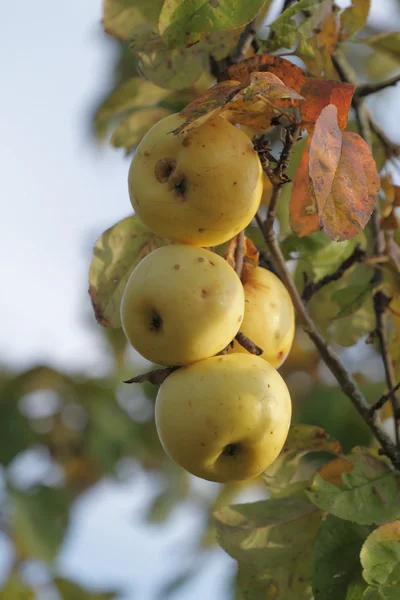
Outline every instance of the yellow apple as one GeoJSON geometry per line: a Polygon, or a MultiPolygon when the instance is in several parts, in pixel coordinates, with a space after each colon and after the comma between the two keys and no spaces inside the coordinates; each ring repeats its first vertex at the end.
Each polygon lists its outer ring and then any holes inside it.
{"type": "Polygon", "coordinates": [[[194,475],[207,480],[221,482],[238,481],[253,478],[267,469],[278,456],[286,440],[291,418],[291,400],[286,384],[278,372],[268,363],[255,355],[230,354],[222,356],[215,356],[179,369],[171,374],[160,386],[156,400],[155,415],[157,429],[162,445],[170,458],[194,475]]]}
{"type": "Polygon", "coordinates": [[[148,255],[135,267],[127,283],[121,302],[121,321],[126,336],[133,347],[148,360],[163,365],[182,365],[213,356],[227,346],[236,335],[242,322],[244,311],[244,293],[242,283],[233,268],[220,256],[206,249],[180,244],[172,244],[159,248],[148,255]]]}
{"type": "MultiPolygon", "coordinates": [[[[264,350],[262,358],[270,363],[273,367],[277,368],[282,365],[289,353],[292,345],[295,332],[295,316],[293,304],[287,289],[275,274],[261,267],[257,267],[243,275],[243,281],[245,296],[245,314],[240,330],[243,333],[264,350]]],[[[229,352],[248,353],[245,349],[235,341],[233,347],[229,352]]]]}
{"type": "Polygon", "coordinates": [[[222,244],[237,234],[250,223],[259,206],[263,189],[262,166],[249,137],[242,131],[221,117],[215,116],[185,134],[170,133],[186,120],[178,113],[164,118],[149,130],[140,143],[133,157],[128,176],[130,198],[134,209],[144,223],[156,234],[178,242],[199,246],[212,246],[222,244]]]}

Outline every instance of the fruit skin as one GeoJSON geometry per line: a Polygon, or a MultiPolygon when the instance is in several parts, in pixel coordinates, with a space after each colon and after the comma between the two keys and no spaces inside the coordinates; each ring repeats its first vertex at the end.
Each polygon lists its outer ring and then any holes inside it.
{"type": "Polygon", "coordinates": [[[245,133],[220,116],[212,117],[204,123],[185,134],[174,135],[170,132],[182,124],[186,120],[177,113],[164,118],[149,130],[140,143],[131,162],[128,179],[130,198],[134,209],[144,223],[155,233],[177,242],[200,246],[211,246],[223,243],[238,233],[250,223],[259,206],[263,189],[262,167],[251,141],[245,133]]]}
{"type": "Polygon", "coordinates": [[[179,369],[171,374],[160,386],[156,400],[155,415],[156,426],[162,444],[169,457],[195,476],[208,480],[219,482],[239,481],[255,477],[267,469],[278,456],[286,440],[291,418],[291,400],[286,384],[278,372],[265,361],[254,355],[230,354],[222,356],[216,356],[179,369]]]}
{"type": "Polygon", "coordinates": [[[220,256],[206,249],[185,245],[173,244],[159,248],[148,255],[135,267],[127,283],[121,302],[121,321],[126,336],[133,347],[148,360],[161,365],[182,365],[206,358],[219,352],[229,344],[239,330],[244,315],[244,292],[240,279],[230,265],[220,256]]]}
{"type": "MultiPolygon", "coordinates": [[[[245,314],[240,330],[265,351],[260,356],[276,368],[282,365],[289,353],[293,342],[295,331],[295,314],[293,304],[287,289],[275,274],[261,267],[257,267],[242,276],[245,295],[245,314]]],[[[236,340],[233,347],[229,352],[248,353],[236,340]]]]}

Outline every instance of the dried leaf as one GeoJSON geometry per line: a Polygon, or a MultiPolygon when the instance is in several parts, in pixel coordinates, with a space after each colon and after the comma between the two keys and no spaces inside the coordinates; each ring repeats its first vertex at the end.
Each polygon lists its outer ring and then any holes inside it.
{"type": "Polygon", "coordinates": [[[272,73],[268,72],[255,72],[250,75],[250,84],[244,89],[244,100],[249,100],[256,96],[260,96],[266,100],[284,99],[299,100],[303,100],[303,97],[294,90],[286,86],[281,79],[272,73]]]}
{"type": "Polygon", "coordinates": [[[338,240],[349,239],[359,234],[364,228],[372,213],[379,188],[379,176],[376,170],[376,166],[368,146],[358,134],[346,132],[342,135],[337,127],[335,106],[330,105],[322,111],[317,121],[310,147],[310,157],[309,172],[313,185],[317,206],[320,227],[331,239],[338,240]],[[342,137],[341,150],[339,145],[340,141],[339,135],[342,137]],[[337,155],[340,148],[340,155],[337,163],[337,155]]]}
{"type": "Polygon", "coordinates": [[[250,81],[250,75],[254,72],[270,72],[274,74],[282,80],[284,84],[299,93],[305,80],[305,73],[301,68],[288,60],[268,54],[259,54],[255,56],[235,64],[229,67],[223,77],[224,79],[228,79],[240,81],[247,85],[250,81]]]}
{"type": "Polygon", "coordinates": [[[353,461],[346,458],[338,458],[324,465],[319,471],[319,475],[327,482],[338,487],[343,486],[343,481],[342,477],[343,473],[348,473],[353,471],[354,465],[354,459],[353,461]]]}
{"type": "MultiPolygon", "coordinates": [[[[313,50],[314,56],[311,58],[307,56],[300,56],[306,65],[312,76],[322,77],[326,80],[338,80],[339,76],[333,64],[331,57],[337,45],[339,35],[339,31],[337,21],[337,17],[334,13],[330,13],[325,21],[320,28],[315,30],[315,35],[308,40],[308,44],[313,50]]],[[[300,55],[299,50],[296,54],[300,55]]]]}
{"type": "Polygon", "coordinates": [[[301,89],[301,94],[305,99],[301,106],[301,116],[307,130],[312,131],[314,125],[324,107],[330,104],[336,106],[338,115],[337,120],[340,129],[345,129],[347,124],[348,115],[351,105],[352,98],[355,90],[355,86],[345,83],[310,77],[306,79],[304,84],[301,89]]]}
{"type": "Polygon", "coordinates": [[[242,278],[246,277],[254,268],[258,267],[259,263],[259,252],[256,247],[252,241],[249,237],[245,236],[244,245],[244,252],[242,274],[242,278]]]}
{"type": "Polygon", "coordinates": [[[309,159],[309,150],[311,141],[311,137],[309,137],[294,178],[291,198],[290,199],[290,222],[292,230],[299,236],[302,237],[319,230],[319,225],[317,212],[316,201],[313,188],[310,184],[308,169],[309,159]]]}
{"type": "Polygon", "coordinates": [[[363,27],[366,23],[370,8],[370,0],[353,0],[351,6],[344,9],[340,16],[341,29],[340,40],[343,41],[349,38],[363,27]]]}

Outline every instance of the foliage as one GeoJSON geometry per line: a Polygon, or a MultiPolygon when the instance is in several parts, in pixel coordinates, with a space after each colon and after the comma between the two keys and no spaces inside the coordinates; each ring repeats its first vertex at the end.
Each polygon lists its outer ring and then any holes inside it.
{"type": "MultiPolygon", "coordinates": [[[[377,297],[387,322],[387,341],[397,380],[400,375],[400,237],[397,209],[400,205],[399,187],[394,184],[388,170],[400,151],[372,121],[371,139],[366,139],[364,122],[349,120],[351,106],[357,110],[366,90],[353,84],[341,67],[362,47],[399,62],[399,33],[380,32],[366,38],[361,33],[369,15],[370,0],[355,0],[341,12],[331,0],[302,0],[292,3],[272,22],[267,18],[271,2],[259,0],[166,1],[104,0],[103,28],[122,48],[115,87],[98,108],[93,123],[96,136],[102,141],[112,129],[111,144],[131,154],[151,126],[168,114],[180,111],[186,121],[174,134],[183,134],[217,114],[244,129],[256,143],[266,176],[262,213],[268,212],[275,189],[283,188],[276,214],[279,226],[278,249],[291,269],[298,294],[313,285],[308,311],[325,338],[342,353],[344,347],[355,347],[364,336],[377,351],[377,297]],[[383,248],[377,249],[370,217],[377,206],[381,216],[383,248]],[[343,265],[360,247],[366,256],[343,270],[343,265]],[[302,129],[302,139],[295,139],[289,152],[288,132],[302,129]]],[[[293,350],[281,371],[289,383],[294,409],[293,427],[279,457],[258,482],[267,499],[249,504],[234,504],[239,487],[222,486],[210,505],[205,501],[202,508],[209,527],[198,544],[202,551],[214,539],[239,564],[236,581],[239,598],[287,600],[381,600],[399,598],[400,480],[395,466],[377,450],[375,417],[367,409],[358,411],[344,398],[349,386],[328,385],[321,374],[319,354],[302,348],[300,326],[293,350]]],[[[191,478],[165,456],[158,439],[153,418],[154,389],[147,382],[135,392],[120,387],[137,366],[128,360],[119,314],[120,299],[129,274],[144,256],[170,240],[157,237],[134,216],[128,216],[102,234],[96,243],[89,273],[90,295],[96,319],[105,328],[113,369],[100,379],[61,373],[41,365],[20,374],[0,373],[0,462],[4,470],[5,490],[4,509],[0,513],[0,526],[15,548],[15,560],[0,598],[34,598],[36,593],[23,579],[21,565],[32,557],[46,563],[59,596],[79,600],[116,598],[116,591],[93,593],[59,577],[55,567],[57,554],[68,529],[70,511],[76,499],[106,476],[118,478],[120,460],[130,457],[144,470],[161,475],[164,483],[149,507],[147,518],[153,524],[167,519],[176,505],[191,498],[191,478]],[[39,448],[44,449],[63,475],[58,487],[41,480],[24,487],[15,475],[20,457],[39,448]],[[44,416],[34,414],[34,397],[40,397],[44,416]]],[[[252,225],[246,229],[244,264],[247,270],[270,260],[260,232],[252,225]]],[[[377,401],[388,387],[358,374],[355,382],[370,405],[377,401]]],[[[196,570],[193,566],[168,585],[171,593],[190,579],[196,570]]],[[[388,403],[380,412],[381,419],[394,414],[388,403]]],[[[232,258],[225,246],[214,251],[232,258]]]]}

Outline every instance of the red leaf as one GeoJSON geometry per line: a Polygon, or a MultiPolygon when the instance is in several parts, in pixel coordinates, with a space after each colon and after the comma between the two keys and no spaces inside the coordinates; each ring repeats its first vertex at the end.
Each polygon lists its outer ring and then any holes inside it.
{"type": "Polygon", "coordinates": [[[372,213],[380,184],[376,166],[369,147],[358,134],[351,132],[341,134],[335,122],[335,116],[333,107],[327,107],[321,112],[321,116],[317,121],[310,147],[310,155],[309,174],[313,184],[316,200],[320,227],[331,238],[339,241],[349,239],[356,236],[366,225],[372,213]],[[342,139],[339,161],[336,160],[340,140],[339,135],[342,139]],[[333,160],[325,155],[329,152],[336,156],[333,160]],[[327,141],[324,141],[324,133],[327,141]]]}
{"type": "Polygon", "coordinates": [[[338,124],[341,130],[346,128],[348,116],[355,87],[351,84],[310,77],[306,79],[304,84],[300,92],[305,99],[301,107],[301,114],[305,127],[308,131],[312,131],[314,124],[325,106],[332,104],[336,106],[338,113],[338,124]]]}
{"type": "Polygon", "coordinates": [[[309,155],[309,149],[311,141],[311,137],[309,137],[298,167],[295,174],[290,201],[290,217],[291,227],[293,231],[302,237],[319,230],[319,226],[318,217],[316,209],[316,202],[313,190],[310,184],[308,171],[309,155]]]}

